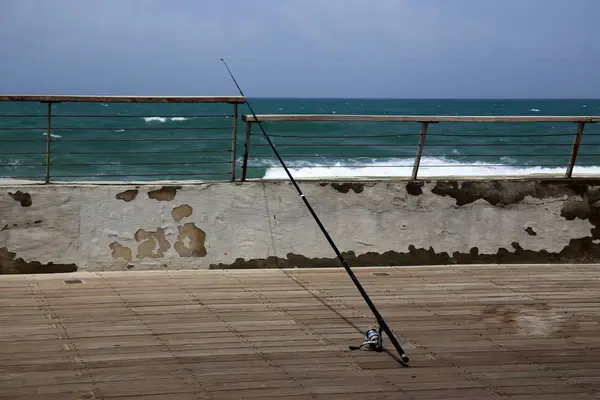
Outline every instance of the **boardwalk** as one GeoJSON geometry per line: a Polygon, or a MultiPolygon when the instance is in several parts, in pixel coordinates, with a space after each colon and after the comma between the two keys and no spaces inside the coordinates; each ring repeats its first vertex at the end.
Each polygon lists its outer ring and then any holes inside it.
{"type": "Polygon", "coordinates": [[[359,344],[363,330],[374,321],[369,310],[344,270],[161,271],[0,277],[0,399],[42,399],[79,400],[83,399],[162,400],[268,398],[295,399],[529,399],[597,399],[600,392],[600,272],[599,266],[453,266],[435,267],[359,269],[357,274],[411,358],[410,368],[401,367],[389,354],[348,350],[348,345],[359,344]]]}

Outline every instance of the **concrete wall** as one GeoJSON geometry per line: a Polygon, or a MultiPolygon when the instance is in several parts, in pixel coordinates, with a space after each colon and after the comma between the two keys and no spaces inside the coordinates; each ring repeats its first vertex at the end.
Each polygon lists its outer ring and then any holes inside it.
{"type": "MultiPolygon", "coordinates": [[[[258,182],[236,183],[223,182],[184,186],[64,186],[0,186],[0,273],[15,273],[119,269],[293,267],[340,266],[335,255],[290,182],[258,182]]],[[[503,181],[361,182],[350,183],[302,182],[301,187],[352,266],[472,263],[600,262],[600,181],[579,180],[567,181],[503,181]]]]}

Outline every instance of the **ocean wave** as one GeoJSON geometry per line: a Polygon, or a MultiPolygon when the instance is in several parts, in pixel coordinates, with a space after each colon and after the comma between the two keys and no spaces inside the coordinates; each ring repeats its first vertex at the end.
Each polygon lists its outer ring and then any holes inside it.
{"type": "Polygon", "coordinates": [[[18,168],[21,164],[21,160],[17,159],[14,159],[0,158],[0,164],[4,166],[4,168],[8,169],[9,170],[14,170],[18,168]]]}
{"type": "Polygon", "coordinates": [[[167,118],[163,117],[146,117],[142,118],[148,123],[153,122],[158,122],[163,123],[167,121],[167,118]]]}
{"type": "MultiPolygon", "coordinates": [[[[60,135],[52,134],[52,133],[49,135],[53,138],[62,138],[62,136],[60,135]]],[[[47,132],[43,132],[42,134],[43,136],[47,136],[48,133],[47,132]]]]}
{"type": "Polygon", "coordinates": [[[175,121],[185,121],[189,119],[190,118],[182,117],[169,117],[171,118],[163,117],[159,117],[153,116],[155,117],[143,117],[143,119],[148,123],[155,122],[164,123],[168,121],[166,120],[175,121]]]}
{"type": "MultiPolygon", "coordinates": [[[[405,178],[411,176],[414,163],[414,159],[395,159],[383,161],[323,163],[315,166],[311,161],[298,161],[287,163],[288,169],[295,179],[368,178],[405,178]]],[[[542,174],[555,175],[563,175],[567,169],[560,167],[552,168],[536,166],[493,165],[481,162],[463,163],[442,158],[424,157],[421,161],[418,173],[418,177],[453,177],[462,176],[466,177],[505,176],[522,176],[542,174]]],[[[271,161],[267,161],[262,164],[267,167],[262,179],[288,179],[285,170],[271,161]]],[[[593,166],[579,167],[575,166],[574,174],[596,175],[600,173],[600,166],[593,166]]],[[[256,161],[250,165],[257,166],[262,162],[256,161]]]]}
{"type": "Polygon", "coordinates": [[[503,162],[511,164],[514,164],[518,161],[514,158],[506,156],[499,157],[501,158],[499,159],[503,162]]]}
{"type": "Polygon", "coordinates": [[[529,111],[536,112],[540,112],[540,109],[534,108],[533,108],[529,111]]]}

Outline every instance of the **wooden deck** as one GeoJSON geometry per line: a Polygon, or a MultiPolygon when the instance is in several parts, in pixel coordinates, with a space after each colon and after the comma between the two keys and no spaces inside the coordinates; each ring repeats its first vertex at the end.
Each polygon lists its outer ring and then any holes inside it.
{"type": "MultiPolygon", "coordinates": [[[[349,350],[347,345],[360,344],[363,332],[373,321],[371,313],[344,270],[158,271],[0,277],[0,399],[74,399],[167,400],[266,398],[301,399],[529,399],[597,399],[600,392],[600,266],[541,266],[487,266],[356,269],[356,273],[410,357],[410,369],[399,365],[389,354],[349,350]]],[[[383,344],[392,351],[388,338],[383,344]]]]}

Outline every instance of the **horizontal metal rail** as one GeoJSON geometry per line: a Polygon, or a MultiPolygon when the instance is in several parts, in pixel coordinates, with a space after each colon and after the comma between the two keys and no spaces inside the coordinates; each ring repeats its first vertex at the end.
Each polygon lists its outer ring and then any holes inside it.
{"type": "Polygon", "coordinates": [[[239,96],[107,96],[85,95],[0,95],[0,102],[40,102],[44,103],[49,102],[53,103],[70,102],[90,102],[113,103],[223,103],[238,104],[246,102],[246,98],[239,96]]]}
{"type": "MultiPolygon", "coordinates": [[[[129,139],[111,139],[110,142],[172,142],[175,140],[172,138],[163,138],[159,137],[157,138],[139,139],[135,138],[129,139]]],[[[215,141],[230,141],[230,138],[225,138],[210,137],[206,138],[177,138],[177,142],[185,142],[187,141],[192,142],[215,141]]],[[[45,140],[25,139],[1,139],[0,143],[39,143],[45,140]]],[[[89,142],[106,142],[106,139],[69,139],[68,142],[78,142],[82,143],[89,142]]],[[[122,131],[128,131],[127,129],[122,131]]],[[[58,130],[55,129],[54,132],[58,130]]]]}
{"type": "MultiPolygon", "coordinates": [[[[289,122],[293,121],[298,122],[321,122],[325,121],[338,122],[415,122],[419,123],[464,122],[479,122],[488,123],[492,122],[511,123],[569,122],[578,123],[591,123],[600,122],[600,116],[427,116],[391,115],[319,114],[266,114],[256,116],[260,122],[289,122]]],[[[243,115],[241,119],[245,122],[258,122],[252,115],[243,115]]]]}
{"type": "Polygon", "coordinates": [[[57,96],[32,95],[0,95],[0,106],[9,102],[9,108],[0,108],[0,179],[41,181],[47,183],[63,179],[101,182],[110,177],[126,180],[167,180],[180,179],[222,180],[225,176],[235,181],[236,165],[236,146],[238,106],[246,101],[244,97],[234,96],[57,96]],[[145,106],[128,107],[124,105],[106,108],[109,103],[155,103],[161,107],[149,107],[144,113],[145,106]],[[21,108],[13,106],[22,102],[41,103],[42,107],[33,105],[21,108]],[[177,104],[176,108],[164,110],[161,106],[170,103],[177,104]],[[72,105],[68,103],[91,103],[83,106],[72,105]]]}
{"type": "MultiPolygon", "coordinates": [[[[127,115],[115,114],[98,114],[94,115],[78,114],[54,114],[54,118],[109,118],[145,118],[162,119],[177,118],[181,119],[212,118],[229,118],[234,115],[228,114],[221,115],[219,114],[205,114],[183,115],[158,115],[150,117],[147,115],[139,115],[131,114],[127,115]]],[[[45,118],[45,115],[33,114],[0,114],[0,118],[45,118]]]]}
{"type": "Polygon", "coordinates": [[[255,151],[250,150],[252,126],[255,122],[272,123],[270,134],[283,157],[290,160],[290,168],[300,174],[314,167],[334,171],[330,176],[323,170],[312,172],[330,177],[341,176],[370,177],[369,169],[390,169],[391,176],[404,176],[418,180],[420,171],[425,168],[430,172],[429,176],[439,176],[431,169],[462,170],[485,168],[492,175],[498,175],[501,168],[529,168],[533,171],[540,168],[563,169],[563,177],[571,178],[578,157],[588,162],[577,166],[600,166],[600,162],[590,165],[590,158],[600,157],[600,132],[587,134],[585,145],[589,150],[579,153],[585,125],[600,122],[600,116],[465,116],[409,115],[299,114],[265,114],[256,116],[242,115],[247,134],[244,159],[242,166],[242,180],[251,175],[249,171],[258,167],[261,171],[280,168],[273,156],[268,150],[269,145],[259,136],[251,142],[255,151]],[[421,127],[420,132],[409,128],[390,128],[389,124],[381,125],[369,135],[364,123],[418,123],[421,127]],[[552,124],[551,133],[545,132],[534,133],[523,124],[542,123],[552,124]],[[444,123],[463,123],[466,131],[451,127],[446,132],[439,126],[444,123]],[[478,123],[485,124],[505,124],[503,128],[496,127],[481,132],[476,129],[478,123]],[[553,124],[576,124],[576,132],[558,129],[553,124]],[[323,123],[329,123],[311,125],[304,128],[296,123],[323,123]],[[495,149],[511,148],[500,155],[495,149]],[[352,171],[334,172],[342,169],[352,169],[357,171],[355,176],[352,171]],[[407,149],[416,149],[411,154],[407,149]],[[570,152],[562,150],[570,147],[570,152]]]}
{"type": "MultiPolygon", "coordinates": [[[[189,130],[193,131],[220,130],[229,130],[232,128],[229,126],[226,127],[222,126],[216,127],[189,127],[181,128],[183,127],[163,128],[154,128],[150,127],[146,128],[123,128],[117,131],[182,131],[189,130]]],[[[82,131],[80,130],[89,131],[105,131],[116,130],[113,128],[109,129],[105,128],[84,128],[84,129],[77,127],[53,127],[53,131],[82,131]]]]}

